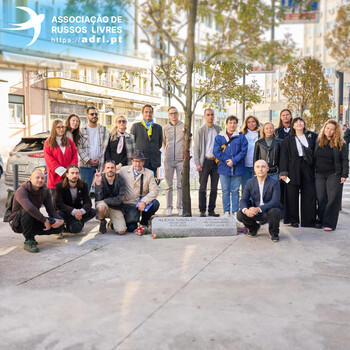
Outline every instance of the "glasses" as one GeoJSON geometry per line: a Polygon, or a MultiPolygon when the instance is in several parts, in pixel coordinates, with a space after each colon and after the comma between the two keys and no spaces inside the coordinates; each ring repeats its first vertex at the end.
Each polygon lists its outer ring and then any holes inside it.
{"type": "Polygon", "coordinates": [[[117,123],[118,123],[121,124],[119,123],[125,124],[128,122],[125,120],[118,120],[117,123]]]}
{"type": "Polygon", "coordinates": [[[62,126],[57,126],[56,129],[64,129],[66,127],[62,126]]]}
{"type": "Polygon", "coordinates": [[[169,115],[178,115],[178,112],[171,112],[173,113],[169,113],[169,115]]]}
{"type": "Polygon", "coordinates": [[[91,113],[88,115],[93,116],[98,116],[98,113],[91,113]]]}

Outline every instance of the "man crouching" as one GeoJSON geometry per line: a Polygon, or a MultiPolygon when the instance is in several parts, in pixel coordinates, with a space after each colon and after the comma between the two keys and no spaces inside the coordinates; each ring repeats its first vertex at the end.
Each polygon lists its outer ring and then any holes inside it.
{"type": "Polygon", "coordinates": [[[101,221],[99,231],[101,233],[106,233],[107,229],[107,222],[104,218],[110,218],[114,230],[121,235],[125,234],[126,230],[126,226],[122,210],[123,208],[122,204],[123,204],[125,189],[122,178],[116,173],[117,169],[114,160],[106,160],[104,168],[104,174],[100,171],[96,171],[94,178],[95,188],[95,197],[97,214],[101,221]]]}
{"type": "Polygon", "coordinates": [[[60,216],[64,219],[67,231],[71,233],[78,233],[82,231],[85,222],[95,217],[96,213],[95,209],[92,208],[92,203],[89,195],[87,183],[83,181],[79,178],[80,174],[80,168],[76,165],[69,165],[66,170],[66,177],[55,185],[55,206],[58,211],[60,216]]]}
{"type": "Polygon", "coordinates": [[[58,234],[62,232],[64,222],[62,218],[55,210],[52,202],[52,198],[50,192],[45,186],[45,174],[40,170],[35,170],[31,175],[29,181],[25,182],[21,186],[16,192],[13,199],[12,213],[9,219],[10,225],[14,232],[23,234],[25,238],[24,247],[25,250],[32,253],[37,253],[39,250],[38,243],[35,239],[35,235],[43,235],[58,234]],[[45,217],[39,210],[43,204],[50,218],[45,217]]]}
{"type": "Polygon", "coordinates": [[[279,241],[279,226],[283,211],[281,210],[280,201],[280,188],[279,181],[272,178],[267,175],[269,167],[265,160],[259,160],[255,162],[254,167],[255,177],[248,180],[244,189],[240,205],[241,210],[238,213],[237,217],[249,230],[249,236],[253,237],[256,236],[260,226],[259,222],[268,222],[269,232],[271,236],[271,240],[275,242],[279,241]]]}

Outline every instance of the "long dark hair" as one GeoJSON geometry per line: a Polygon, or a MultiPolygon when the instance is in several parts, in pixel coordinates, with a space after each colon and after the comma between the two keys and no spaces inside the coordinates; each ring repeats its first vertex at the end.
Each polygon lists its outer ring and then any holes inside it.
{"type": "Polygon", "coordinates": [[[294,136],[296,135],[296,132],[294,128],[293,127],[293,126],[296,122],[300,120],[303,121],[304,125],[303,133],[305,134],[307,132],[305,120],[304,119],[300,117],[295,117],[297,118],[293,118],[291,122],[291,129],[290,134],[294,136]]]}
{"type": "MultiPolygon", "coordinates": [[[[73,164],[72,164],[67,167],[64,178],[62,182],[62,188],[67,189],[65,188],[69,188],[69,181],[66,175],[67,175],[69,171],[71,168],[75,168],[79,169],[79,173],[80,173],[80,169],[77,165],[73,164]]],[[[77,183],[77,188],[81,189],[83,186],[83,182],[80,178],[77,183]]]]}
{"type": "Polygon", "coordinates": [[[65,132],[69,131],[70,132],[72,133],[73,137],[73,142],[77,145],[79,141],[80,137],[80,127],[81,121],[79,116],[74,113],[71,113],[67,118],[64,125],[65,127],[65,132]],[[70,121],[72,117],[77,117],[79,121],[79,124],[77,129],[72,130],[70,126],[70,121]]]}
{"type": "MultiPolygon", "coordinates": [[[[57,132],[57,125],[59,124],[63,124],[62,120],[58,119],[57,119],[53,121],[51,130],[49,138],[49,144],[50,148],[54,149],[59,146],[58,145],[56,140],[57,132]]],[[[70,144],[68,139],[66,135],[64,134],[63,133],[62,140],[62,146],[65,146],[70,147],[70,144]]]]}
{"type": "Polygon", "coordinates": [[[289,113],[291,117],[290,122],[292,122],[293,116],[292,118],[292,113],[289,109],[285,108],[286,109],[282,109],[280,113],[279,122],[277,128],[281,128],[283,125],[281,118],[280,118],[283,112],[287,112],[285,111],[289,112],[289,113]]]}

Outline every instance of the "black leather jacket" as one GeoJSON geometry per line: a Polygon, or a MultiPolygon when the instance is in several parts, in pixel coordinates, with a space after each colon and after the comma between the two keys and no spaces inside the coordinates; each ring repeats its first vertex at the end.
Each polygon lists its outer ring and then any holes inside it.
{"type": "Polygon", "coordinates": [[[256,141],[255,146],[253,161],[254,162],[261,159],[266,161],[269,165],[269,169],[268,174],[275,174],[279,172],[279,168],[280,150],[281,139],[275,137],[272,141],[270,148],[266,143],[265,139],[260,139],[256,141]]]}

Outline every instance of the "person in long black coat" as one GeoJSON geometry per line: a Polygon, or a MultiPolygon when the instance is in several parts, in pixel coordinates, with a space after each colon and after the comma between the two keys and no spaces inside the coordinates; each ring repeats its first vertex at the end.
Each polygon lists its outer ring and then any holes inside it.
{"type": "Polygon", "coordinates": [[[305,126],[305,122],[302,118],[298,117],[292,120],[291,127],[291,135],[286,138],[282,141],[280,164],[280,177],[286,184],[286,194],[284,202],[285,212],[285,223],[291,223],[291,227],[299,227],[299,189],[301,193],[301,227],[315,227],[316,221],[316,200],[315,177],[313,158],[313,154],[316,144],[317,134],[306,130],[305,126]]]}

